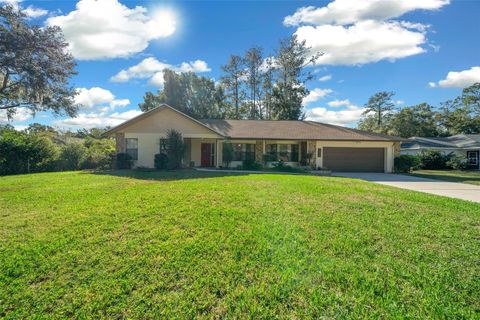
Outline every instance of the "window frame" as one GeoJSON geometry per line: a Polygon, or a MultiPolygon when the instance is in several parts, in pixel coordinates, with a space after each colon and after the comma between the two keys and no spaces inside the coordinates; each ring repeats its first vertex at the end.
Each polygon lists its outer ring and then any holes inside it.
{"type": "Polygon", "coordinates": [[[137,159],[138,161],[138,138],[125,138],[125,153],[130,155],[131,159],[136,161],[137,159]],[[129,141],[135,141],[136,148],[129,148],[129,141]],[[132,153],[130,151],[134,151],[133,156],[132,153]]]}
{"type": "Polygon", "coordinates": [[[254,143],[242,143],[230,142],[231,146],[232,144],[233,152],[234,156],[232,161],[237,161],[241,162],[246,160],[250,160],[255,161],[256,153],[255,146],[257,145],[254,143]],[[240,147],[240,149],[237,148],[240,147]]]}
{"type": "Polygon", "coordinates": [[[479,158],[480,156],[478,151],[467,151],[467,164],[470,166],[477,166],[478,168],[479,162],[479,158]],[[474,155],[472,158],[471,155],[474,155]],[[472,160],[475,160],[473,163],[472,160]]]}
{"type": "Polygon", "coordinates": [[[266,146],[266,154],[272,155],[277,161],[292,162],[296,162],[294,163],[300,162],[300,143],[267,143],[266,146]]]}

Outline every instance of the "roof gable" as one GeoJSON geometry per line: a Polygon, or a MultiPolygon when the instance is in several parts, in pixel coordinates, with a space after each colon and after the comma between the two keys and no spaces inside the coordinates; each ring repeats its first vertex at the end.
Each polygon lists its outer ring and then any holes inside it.
{"type": "Polygon", "coordinates": [[[139,115],[117,126],[106,132],[107,135],[113,134],[117,132],[153,133],[166,133],[168,130],[173,129],[177,130],[183,134],[213,134],[221,136],[218,132],[207,126],[201,122],[185,114],[180,111],[165,104],[162,105],[139,115]]]}

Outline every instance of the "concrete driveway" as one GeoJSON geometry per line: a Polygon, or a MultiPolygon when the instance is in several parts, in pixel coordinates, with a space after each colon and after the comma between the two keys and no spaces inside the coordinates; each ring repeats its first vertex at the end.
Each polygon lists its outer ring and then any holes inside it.
{"type": "Polygon", "coordinates": [[[472,185],[468,184],[448,182],[397,174],[375,173],[343,173],[336,172],[331,175],[360,179],[385,185],[411,190],[460,199],[472,201],[480,203],[480,186],[472,185]]]}

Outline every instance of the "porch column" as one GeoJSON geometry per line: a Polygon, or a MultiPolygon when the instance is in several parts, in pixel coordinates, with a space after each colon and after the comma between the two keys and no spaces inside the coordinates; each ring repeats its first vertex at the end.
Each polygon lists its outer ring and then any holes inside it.
{"type": "Polygon", "coordinates": [[[255,161],[259,163],[263,162],[262,161],[263,151],[264,146],[262,140],[256,140],[255,149],[255,161]]]}
{"type": "Polygon", "coordinates": [[[116,153],[124,153],[125,151],[125,133],[121,132],[123,133],[117,133],[115,134],[116,146],[116,153]]]}
{"type": "Polygon", "coordinates": [[[222,143],[221,141],[217,139],[216,142],[216,166],[217,168],[221,166],[222,164],[223,157],[222,156],[223,149],[222,147],[222,143]]]}
{"type": "Polygon", "coordinates": [[[316,141],[312,140],[308,140],[307,143],[307,152],[310,153],[310,152],[314,154],[313,155],[310,160],[310,166],[315,166],[316,168],[316,161],[317,157],[316,148],[316,141]]]}

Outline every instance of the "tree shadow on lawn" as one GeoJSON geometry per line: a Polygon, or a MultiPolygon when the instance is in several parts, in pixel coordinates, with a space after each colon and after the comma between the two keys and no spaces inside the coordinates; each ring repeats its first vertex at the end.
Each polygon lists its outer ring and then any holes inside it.
{"type": "Polygon", "coordinates": [[[113,176],[145,180],[170,181],[175,180],[196,179],[209,178],[213,178],[229,176],[243,176],[253,174],[248,172],[225,172],[203,171],[199,171],[192,169],[166,170],[156,170],[132,169],[128,170],[111,170],[87,172],[100,175],[109,175],[113,176]]]}
{"type": "Polygon", "coordinates": [[[305,175],[312,176],[314,175],[307,173],[304,174],[300,173],[278,172],[269,172],[271,171],[262,172],[240,171],[242,170],[228,172],[220,171],[199,171],[192,169],[164,170],[146,169],[132,169],[128,170],[104,170],[102,171],[84,172],[89,174],[108,175],[119,177],[131,178],[145,180],[169,181],[176,180],[212,178],[231,176],[242,176],[262,174],[289,175],[297,175],[301,176],[305,175]]]}

